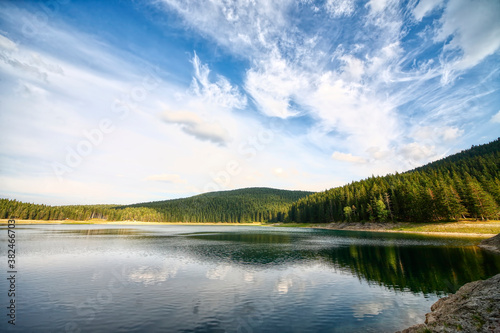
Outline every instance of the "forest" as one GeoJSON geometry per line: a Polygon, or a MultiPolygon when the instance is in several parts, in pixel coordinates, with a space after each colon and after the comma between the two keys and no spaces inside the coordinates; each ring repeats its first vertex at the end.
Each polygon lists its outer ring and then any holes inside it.
{"type": "Polygon", "coordinates": [[[43,220],[81,220],[102,219],[111,221],[190,222],[268,222],[324,223],[345,221],[350,222],[387,222],[391,221],[416,222],[448,221],[466,218],[481,219],[500,219],[500,138],[490,143],[472,147],[467,150],[404,173],[398,173],[380,177],[372,177],[322,192],[291,191],[266,188],[251,188],[207,193],[187,198],[134,204],[125,206],[115,205],[86,205],[52,206],[21,202],[9,199],[0,199],[0,218],[9,218],[43,220]]]}
{"type": "Polygon", "coordinates": [[[422,222],[457,220],[463,218],[486,219],[500,219],[500,138],[488,144],[475,146],[467,150],[404,173],[370,178],[308,196],[293,204],[285,218],[290,221],[299,222],[376,221],[380,222],[393,221],[422,222]]]}

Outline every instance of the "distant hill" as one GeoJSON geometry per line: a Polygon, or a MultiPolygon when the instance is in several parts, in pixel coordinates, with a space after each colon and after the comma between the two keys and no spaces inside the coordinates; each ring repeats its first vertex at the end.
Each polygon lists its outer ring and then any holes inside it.
{"type": "Polygon", "coordinates": [[[288,211],[293,202],[313,193],[305,191],[294,191],[266,188],[246,188],[242,189],[207,193],[187,198],[134,204],[125,206],[109,205],[88,205],[52,206],[23,203],[16,200],[0,199],[0,218],[38,219],[43,220],[61,220],[65,219],[84,220],[95,218],[110,220],[128,220],[178,222],[213,222],[284,221],[284,213],[288,211]]]}
{"type": "Polygon", "coordinates": [[[287,213],[287,220],[295,222],[372,221],[384,222],[389,221],[414,221],[419,222],[453,220],[465,217],[483,219],[500,219],[500,138],[490,143],[478,146],[473,146],[469,149],[404,173],[379,177],[373,177],[346,185],[310,195],[294,204],[287,213]]]}
{"type": "Polygon", "coordinates": [[[245,188],[234,190],[212,192],[194,196],[188,198],[142,203],[119,207],[116,209],[133,208],[148,208],[153,209],[158,212],[163,216],[163,221],[208,222],[239,222],[256,221],[260,222],[269,221],[283,221],[284,217],[282,214],[287,211],[291,204],[304,197],[314,192],[284,190],[268,188],[245,188]]]}

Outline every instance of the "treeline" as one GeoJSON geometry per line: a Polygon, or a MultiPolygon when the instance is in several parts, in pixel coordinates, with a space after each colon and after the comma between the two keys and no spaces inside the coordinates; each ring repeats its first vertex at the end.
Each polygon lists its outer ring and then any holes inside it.
{"type": "Polygon", "coordinates": [[[117,209],[117,205],[80,205],[58,206],[52,206],[39,204],[25,203],[16,200],[0,199],[0,218],[5,219],[10,218],[32,220],[65,220],[67,219],[80,221],[94,219],[103,219],[112,221],[127,220],[161,221],[161,216],[154,209],[140,208],[117,209]]]}
{"type": "Polygon", "coordinates": [[[500,138],[493,142],[480,146],[474,146],[470,149],[405,173],[371,178],[311,195],[296,202],[288,212],[287,221],[302,222],[376,221],[380,222],[393,221],[403,221],[414,222],[455,220],[461,218],[500,219],[500,138]]]}
{"type": "Polygon", "coordinates": [[[254,221],[265,222],[284,222],[285,214],[293,203],[302,198],[313,193],[304,191],[292,191],[264,188],[248,188],[229,191],[212,192],[187,198],[135,204],[126,206],[110,205],[88,205],[54,206],[43,205],[20,202],[16,200],[0,199],[0,218],[9,218],[43,220],[78,220],[101,219],[113,221],[135,220],[139,221],[158,222],[246,222],[254,221]]]}

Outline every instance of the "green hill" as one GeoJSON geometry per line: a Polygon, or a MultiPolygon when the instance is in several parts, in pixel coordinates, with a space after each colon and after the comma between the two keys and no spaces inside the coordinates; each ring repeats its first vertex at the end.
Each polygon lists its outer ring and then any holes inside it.
{"type": "Polygon", "coordinates": [[[163,217],[163,221],[208,222],[241,222],[256,221],[260,222],[271,221],[284,221],[283,212],[287,211],[293,202],[313,193],[304,191],[293,191],[265,188],[246,188],[236,190],[222,191],[207,193],[187,198],[136,204],[122,207],[118,207],[118,209],[127,208],[150,208],[160,213],[163,217]]]}
{"type": "Polygon", "coordinates": [[[295,203],[287,213],[289,221],[296,222],[370,221],[410,221],[417,222],[453,220],[464,217],[486,219],[499,219],[500,212],[500,138],[488,144],[475,146],[470,149],[404,173],[370,178],[308,196],[295,203]]]}

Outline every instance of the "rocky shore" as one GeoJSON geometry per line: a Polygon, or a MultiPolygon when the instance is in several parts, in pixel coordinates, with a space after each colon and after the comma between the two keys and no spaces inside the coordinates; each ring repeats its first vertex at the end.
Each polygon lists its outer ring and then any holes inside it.
{"type": "Polygon", "coordinates": [[[486,250],[493,251],[493,252],[500,253],[500,234],[497,235],[491,238],[483,240],[478,246],[486,250]]]}
{"type": "MultiPolygon", "coordinates": [[[[464,285],[454,294],[440,299],[431,306],[431,312],[426,314],[425,323],[413,326],[397,333],[415,333],[438,332],[477,332],[500,333],[500,273],[489,279],[471,282],[464,285]]],[[[478,245],[482,248],[500,253],[500,234],[483,241],[478,245]]]]}

